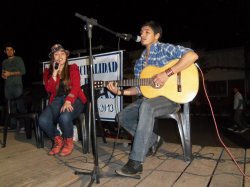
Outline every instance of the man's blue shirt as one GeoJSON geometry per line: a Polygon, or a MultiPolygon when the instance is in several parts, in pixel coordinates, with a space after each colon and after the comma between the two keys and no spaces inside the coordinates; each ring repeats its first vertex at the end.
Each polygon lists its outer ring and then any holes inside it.
{"type": "Polygon", "coordinates": [[[141,56],[136,62],[134,68],[134,75],[136,79],[140,77],[140,74],[142,70],[145,66],[150,65],[161,67],[165,65],[170,61],[172,60],[181,58],[183,55],[189,51],[192,51],[192,49],[183,47],[183,46],[178,45],[174,45],[167,43],[162,43],[158,42],[154,44],[153,44],[150,49],[150,53],[148,58],[148,62],[146,65],[146,48],[141,55],[141,56]]]}

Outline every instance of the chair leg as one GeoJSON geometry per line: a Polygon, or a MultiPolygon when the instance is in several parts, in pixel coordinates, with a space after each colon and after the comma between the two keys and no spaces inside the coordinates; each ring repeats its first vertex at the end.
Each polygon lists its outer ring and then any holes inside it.
{"type": "Polygon", "coordinates": [[[83,154],[85,154],[89,153],[89,144],[88,129],[87,124],[86,126],[88,120],[85,119],[88,119],[85,117],[87,116],[83,114],[84,116],[82,120],[82,124],[80,125],[81,129],[82,141],[82,150],[83,154]]]}
{"type": "Polygon", "coordinates": [[[43,148],[44,148],[44,134],[42,130],[41,131],[40,127],[38,127],[40,135],[40,147],[43,148]]]}
{"type": "Polygon", "coordinates": [[[107,144],[106,138],[105,135],[103,126],[102,126],[100,118],[98,117],[97,121],[98,123],[99,131],[102,131],[100,132],[104,143],[107,144]]]}
{"type": "Polygon", "coordinates": [[[178,112],[173,114],[168,115],[168,118],[170,118],[174,119],[177,123],[179,132],[182,145],[183,152],[184,156],[184,160],[187,162],[190,162],[192,159],[192,147],[191,147],[190,124],[189,108],[187,105],[185,109],[185,105],[187,104],[184,104],[184,108],[183,113],[178,112]]]}
{"type": "Polygon", "coordinates": [[[8,128],[8,124],[10,124],[10,117],[11,116],[7,115],[5,121],[4,128],[3,137],[3,141],[2,148],[6,147],[7,138],[8,128]]]}
{"type": "Polygon", "coordinates": [[[185,124],[183,124],[182,115],[179,113],[176,114],[177,116],[175,119],[177,123],[180,137],[182,145],[183,152],[185,160],[186,162],[186,146],[185,137],[183,125],[185,124]]]}
{"type": "Polygon", "coordinates": [[[192,153],[191,138],[190,131],[191,133],[190,125],[191,125],[190,121],[189,104],[187,103],[188,104],[184,104],[183,115],[182,113],[183,130],[184,140],[185,148],[184,152],[185,158],[185,160],[189,162],[190,161],[192,160],[192,153]]]}
{"type": "Polygon", "coordinates": [[[23,118],[18,120],[25,120],[25,127],[26,137],[27,139],[31,139],[32,137],[32,128],[33,118],[31,121],[30,118],[27,122],[27,118],[23,118]]]}
{"type": "Polygon", "coordinates": [[[36,144],[37,148],[40,148],[41,147],[40,142],[40,135],[38,131],[37,122],[37,116],[33,118],[33,126],[35,134],[36,144]]]}
{"type": "Polygon", "coordinates": [[[36,123],[37,125],[36,126],[37,130],[36,128],[37,134],[37,140],[39,144],[40,149],[41,148],[44,148],[44,137],[43,132],[39,125],[36,123]]]}

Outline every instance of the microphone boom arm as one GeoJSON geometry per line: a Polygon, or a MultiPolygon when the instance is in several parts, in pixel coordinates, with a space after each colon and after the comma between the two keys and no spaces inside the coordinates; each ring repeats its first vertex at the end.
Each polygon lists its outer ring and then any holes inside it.
{"type": "Polygon", "coordinates": [[[130,36],[126,34],[122,34],[117,32],[115,32],[97,23],[97,20],[92,18],[89,18],[78,13],[75,13],[75,16],[88,23],[94,26],[97,26],[104,30],[108,31],[109,32],[112,34],[113,34],[117,37],[122,38],[124,40],[129,41],[132,37],[132,35],[130,36]]]}

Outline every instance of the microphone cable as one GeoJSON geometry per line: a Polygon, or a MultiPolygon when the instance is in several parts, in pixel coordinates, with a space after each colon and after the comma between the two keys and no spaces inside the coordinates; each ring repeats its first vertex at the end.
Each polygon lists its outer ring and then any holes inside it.
{"type": "MultiPolygon", "coordinates": [[[[113,143],[111,155],[110,156],[107,160],[107,161],[101,169],[102,169],[107,166],[108,166],[108,165],[111,161],[113,157],[115,151],[117,140],[119,139],[120,131],[121,126],[118,117],[117,120],[118,118],[117,125],[118,123],[117,133],[113,143]]],[[[115,107],[117,112],[118,105],[117,107],[117,100],[116,98],[115,100],[115,107]]],[[[118,94],[117,92],[116,97],[117,98],[118,94]]]]}
{"type": "Polygon", "coordinates": [[[206,96],[206,98],[208,102],[210,109],[213,119],[216,132],[220,142],[223,146],[228,154],[231,158],[237,167],[238,169],[244,177],[245,177],[249,180],[250,180],[250,176],[245,174],[243,170],[240,167],[233,155],[223,141],[221,137],[219,132],[217,123],[215,117],[212,105],[206,90],[204,77],[203,73],[201,69],[197,63],[195,63],[195,64],[200,72],[201,74],[203,89],[206,96]]]}

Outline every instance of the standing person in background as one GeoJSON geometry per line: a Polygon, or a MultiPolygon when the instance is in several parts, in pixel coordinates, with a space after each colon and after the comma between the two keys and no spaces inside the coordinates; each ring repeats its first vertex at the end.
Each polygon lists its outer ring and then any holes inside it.
{"type": "Polygon", "coordinates": [[[41,128],[53,142],[53,146],[48,154],[53,155],[60,154],[60,156],[66,156],[72,153],[74,145],[73,144],[73,121],[83,110],[87,99],[80,86],[80,73],[77,65],[75,64],[69,65],[68,62],[69,51],[64,49],[61,44],[54,44],[51,49],[51,53],[49,54],[50,60],[50,66],[44,70],[43,78],[45,86],[46,92],[50,95],[49,104],[41,114],[38,123],[41,128]],[[62,136],[59,130],[56,128],[58,123],[61,131],[62,131],[62,136]]]}
{"type": "MultiPolygon", "coordinates": [[[[8,100],[12,100],[10,107],[11,107],[11,112],[16,112],[25,113],[27,110],[24,104],[24,102],[22,98],[16,99],[21,96],[23,92],[23,86],[22,77],[26,72],[24,63],[22,58],[18,56],[15,56],[15,50],[14,46],[10,43],[9,43],[5,45],[5,49],[4,51],[7,56],[7,59],[3,60],[2,65],[2,77],[5,81],[4,80],[5,85],[4,90],[5,98],[8,100]]],[[[9,129],[16,129],[16,122],[17,121],[12,118],[11,125],[10,123],[9,129]]],[[[23,124],[21,124],[21,130],[23,131],[24,129],[23,124]]]]}
{"type": "Polygon", "coordinates": [[[243,133],[248,130],[246,122],[244,119],[243,115],[244,105],[244,101],[243,97],[238,88],[234,87],[236,88],[233,88],[234,96],[234,104],[233,102],[234,115],[233,120],[234,118],[234,126],[232,128],[228,128],[228,130],[238,133],[243,133]]]}
{"type": "MultiPolygon", "coordinates": [[[[4,103],[4,97],[5,99],[4,92],[4,79],[0,78],[0,126],[4,125],[4,110],[5,112],[4,108],[5,110],[4,103]]],[[[0,72],[2,72],[2,63],[1,61],[0,68],[0,72]]]]}
{"type": "MultiPolygon", "coordinates": [[[[148,99],[142,96],[141,92],[139,87],[131,87],[124,90],[119,89],[112,81],[106,86],[113,94],[117,95],[132,96],[137,95],[138,97],[136,101],[129,105],[120,112],[117,117],[118,123],[134,137],[131,153],[130,153],[128,162],[120,169],[115,171],[118,174],[124,176],[134,176],[140,174],[143,170],[143,163],[146,157],[155,154],[160,146],[163,142],[163,139],[154,132],[154,121],[155,117],[173,113],[179,110],[180,105],[162,96],[148,99]]],[[[164,85],[167,81],[169,77],[185,69],[194,63],[198,59],[198,55],[192,50],[182,46],[159,42],[159,40],[162,35],[162,29],[160,25],[152,20],[142,25],[140,33],[141,39],[141,43],[145,48],[140,57],[136,62],[134,68],[134,74],[136,79],[139,79],[141,71],[146,67],[150,65],[160,67],[164,66],[174,59],[179,59],[177,63],[171,67],[157,74],[153,78],[153,83],[158,86],[164,85]]]]}

